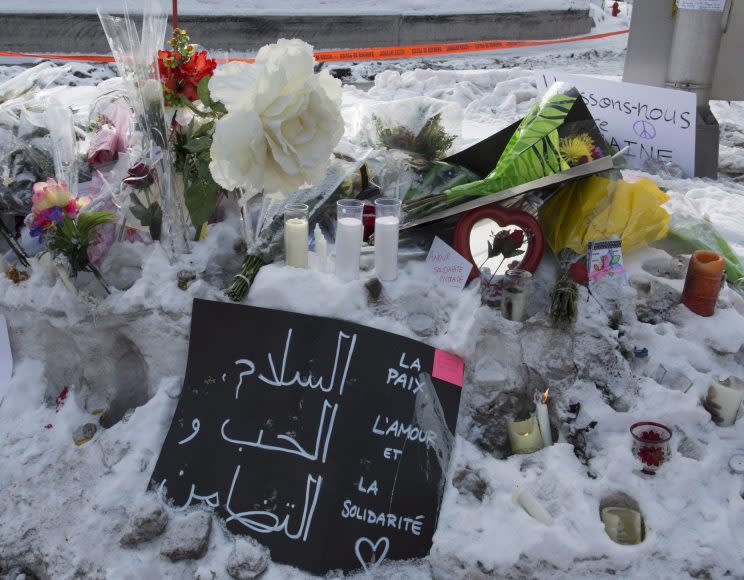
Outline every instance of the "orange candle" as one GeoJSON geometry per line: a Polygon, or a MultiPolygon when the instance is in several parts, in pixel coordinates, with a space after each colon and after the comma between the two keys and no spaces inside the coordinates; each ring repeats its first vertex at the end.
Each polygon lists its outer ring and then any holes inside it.
{"type": "Polygon", "coordinates": [[[682,293],[681,302],[691,310],[701,316],[712,316],[714,312],[720,290],[723,277],[725,264],[723,258],[716,252],[700,250],[694,252],[689,263],[684,288],[682,293]]]}

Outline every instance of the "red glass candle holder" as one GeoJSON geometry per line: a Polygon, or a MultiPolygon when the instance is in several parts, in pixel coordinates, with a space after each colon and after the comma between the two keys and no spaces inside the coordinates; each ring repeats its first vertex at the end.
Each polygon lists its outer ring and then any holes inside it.
{"type": "Polygon", "coordinates": [[[672,431],[664,425],[656,422],[637,422],[630,426],[630,432],[633,438],[633,455],[642,462],[643,467],[642,472],[653,475],[665,461],[669,459],[671,455],[671,449],[669,443],[672,435],[672,431]]]}

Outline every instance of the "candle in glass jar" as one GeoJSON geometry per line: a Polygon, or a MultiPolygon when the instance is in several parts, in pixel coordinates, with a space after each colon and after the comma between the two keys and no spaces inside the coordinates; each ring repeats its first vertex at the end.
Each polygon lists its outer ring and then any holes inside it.
{"type": "Polygon", "coordinates": [[[336,255],[336,276],[342,280],[347,281],[358,279],[359,275],[361,246],[364,232],[363,221],[362,223],[363,202],[355,199],[345,199],[337,202],[337,223],[335,249],[336,255]]]}
{"type": "Polygon", "coordinates": [[[716,415],[714,419],[717,425],[722,427],[731,426],[735,423],[742,401],[744,401],[744,383],[732,377],[728,379],[711,384],[708,390],[706,401],[711,409],[716,415]]]}
{"type": "Polygon", "coordinates": [[[699,250],[694,252],[689,263],[681,299],[681,303],[700,316],[713,316],[724,274],[725,263],[722,257],[715,252],[699,250]]]}
{"type": "Polygon", "coordinates": [[[308,262],[308,236],[309,232],[308,219],[308,206],[304,204],[288,204],[285,208],[284,235],[285,253],[285,261],[288,266],[303,268],[307,268],[308,262]]]}
{"type": "Polygon", "coordinates": [[[616,543],[626,545],[632,545],[641,543],[643,539],[643,532],[642,517],[639,511],[622,507],[606,507],[601,510],[601,519],[605,526],[605,530],[609,537],[616,543]]]}
{"type": "Polygon", "coordinates": [[[374,238],[375,256],[375,269],[378,278],[383,281],[391,281],[397,279],[398,269],[398,250],[400,219],[399,215],[401,204],[400,200],[392,198],[380,198],[375,201],[375,209],[376,213],[374,238]]]}
{"type": "Polygon", "coordinates": [[[527,454],[535,452],[543,448],[543,441],[538,423],[534,415],[530,415],[528,419],[521,421],[509,420],[507,423],[507,431],[513,454],[527,454]]]}

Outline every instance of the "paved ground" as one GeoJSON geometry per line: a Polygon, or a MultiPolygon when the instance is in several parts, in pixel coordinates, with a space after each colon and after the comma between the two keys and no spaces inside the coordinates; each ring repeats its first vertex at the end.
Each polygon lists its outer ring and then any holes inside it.
{"type": "MultiPolygon", "coordinates": [[[[259,47],[282,37],[304,39],[318,49],[353,48],[447,42],[506,39],[542,39],[577,35],[589,32],[593,23],[587,11],[543,11],[537,12],[486,14],[428,15],[268,16],[183,16],[179,21],[198,42],[213,50],[228,49],[240,52],[253,52],[259,47]]],[[[0,19],[0,50],[9,51],[107,53],[109,48],[96,14],[1,14],[0,19]]]]}

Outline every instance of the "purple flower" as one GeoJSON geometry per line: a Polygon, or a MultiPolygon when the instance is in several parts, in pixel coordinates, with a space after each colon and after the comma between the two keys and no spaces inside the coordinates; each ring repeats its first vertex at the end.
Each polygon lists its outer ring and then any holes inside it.
{"type": "Polygon", "coordinates": [[[594,160],[597,160],[603,157],[604,154],[602,150],[599,146],[595,146],[591,151],[591,155],[594,160]]]}

